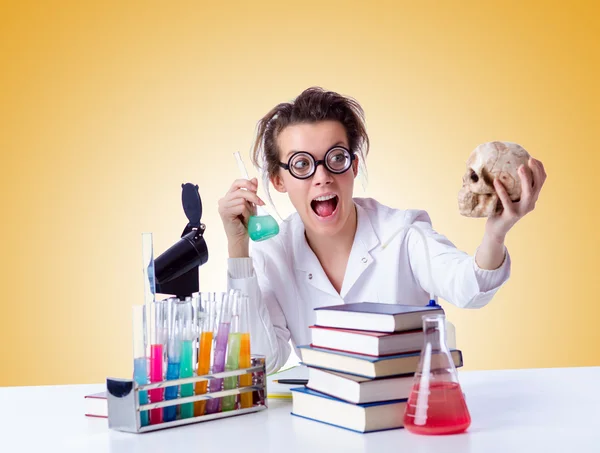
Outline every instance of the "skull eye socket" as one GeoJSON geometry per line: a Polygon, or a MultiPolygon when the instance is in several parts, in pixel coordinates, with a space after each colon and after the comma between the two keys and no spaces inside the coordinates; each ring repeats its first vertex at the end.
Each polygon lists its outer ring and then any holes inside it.
{"type": "Polygon", "coordinates": [[[473,171],[471,171],[471,173],[470,177],[473,182],[476,183],[479,181],[479,178],[477,174],[473,171]]]}

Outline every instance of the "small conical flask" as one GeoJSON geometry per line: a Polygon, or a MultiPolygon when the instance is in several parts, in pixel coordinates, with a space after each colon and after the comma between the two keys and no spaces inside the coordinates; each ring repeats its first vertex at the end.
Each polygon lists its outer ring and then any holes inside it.
{"type": "MultiPolygon", "coordinates": [[[[270,215],[266,209],[261,206],[256,206],[256,215],[251,215],[248,222],[247,228],[250,239],[256,242],[267,240],[275,236],[279,233],[279,225],[273,216],[270,215]]],[[[242,177],[248,180],[250,179],[239,152],[234,153],[242,177]]]]}
{"type": "Polygon", "coordinates": [[[269,214],[265,209],[260,206],[257,206],[257,214],[250,217],[248,223],[248,234],[251,239],[256,242],[267,240],[275,236],[279,233],[279,226],[274,217],[269,214]]]}
{"type": "Polygon", "coordinates": [[[418,367],[414,377],[414,383],[406,407],[404,418],[404,428],[413,433],[429,435],[452,434],[464,432],[470,426],[471,420],[461,387],[458,381],[457,371],[446,343],[445,315],[423,315],[423,328],[425,335],[424,345],[421,353],[418,367]]]}

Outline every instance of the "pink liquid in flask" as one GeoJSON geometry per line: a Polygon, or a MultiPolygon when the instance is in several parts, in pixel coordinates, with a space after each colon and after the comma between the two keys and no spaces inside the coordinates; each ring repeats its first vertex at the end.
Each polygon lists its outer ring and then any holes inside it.
{"type": "Polygon", "coordinates": [[[466,431],[472,422],[457,375],[453,360],[445,342],[445,319],[444,315],[423,316],[423,327],[425,334],[425,342],[421,355],[412,390],[408,400],[404,416],[404,425],[407,430],[416,434],[432,435],[455,434],[466,431]]]}
{"type": "Polygon", "coordinates": [[[423,423],[417,424],[418,420],[415,416],[418,405],[417,401],[419,393],[419,389],[418,385],[413,388],[408,404],[409,409],[405,418],[405,428],[413,433],[430,435],[449,434],[459,433],[464,431],[470,426],[471,420],[459,383],[450,382],[439,382],[432,384],[429,388],[429,392],[426,403],[428,405],[426,417],[423,423]]]}

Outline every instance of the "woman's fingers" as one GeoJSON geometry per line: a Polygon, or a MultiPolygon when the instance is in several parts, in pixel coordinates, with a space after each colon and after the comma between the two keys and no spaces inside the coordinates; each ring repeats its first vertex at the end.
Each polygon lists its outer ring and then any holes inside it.
{"type": "Polygon", "coordinates": [[[242,198],[237,198],[232,200],[221,199],[219,202],[219,213],[226,225],[231,225],[235,224],[237,220],[241,221],[246,226],[250,217],[253,213],[253,209],[249,202],[242,198]]]}
{"type": "Polygon", "coordinates": [[[545,180],[547,176],[543,163],[539,160],[537,159],[531,158],[539,167],[543,176],[544,181],[545,180]]]}
{"type": "Polygon", "coordinates": [[[546,174],[542,163],[534,158],[530,158],[529,165],[533,174],[534,188],[533,194],[534,204],[537,199],[544,183],[546,178],[546,174]]]}
{"type": "Polygon", "coordinates": [[[251,209],[251,206],[249,202],[243,198],[234,198],[232,199],[223,199],[220,203],[220,211],[223,213],[231,213],[232,210],[240,206],[245,206],[251,209]]]}
{"type": "Polygon", "coordinates": [[[521,195],[520,200],[522,205],[528,205],[531,201],[534,196],[534,182],[532,170],[524,165],[521,165],[518,170],[518,174],[521,182],[521,195]]]}
{"type": "Polygon", "coordinates": [[[248,203],[243,200],[239,200],[234,204],[227,207],[227,212],[233,217],[242,217],[247,224],[247,221],[252,214],[248,203]]]}
{"type": "Polygon", "coordinates": [[[243,189],[239,189],[231,194],[232,198],[241,198],[245,200],[255,204],[259,206],[264,206],[265,204],[255,192],[251,192],[243,189]]]}
{"type": "Polygon", "coordinates": [[[226,194],[224,198],[225,202],[231,200],[238,198],[242,198],[250,202],[261,206],[265,205],[264,201],[257,196],[256,192],[258,187],[258,183],[256,177],[251,180],[243,179],[238,179],[234,181],[229,190],[226,194]]]}
{"type": "Polygon", "coordinates": [[[264,206],[265,204],[257,195],[256,193],[243,189],[239,189],[226,195],[225,200],[232,201],[238,199],[242,199],[260,206],[264,206]]]}
{"type": "Polygon", "coordinates": [[[499,197],[502,203],[504,209],[508,214],[512,215],[516,214],[514,206],[512,201],[508,195],[505,187],[497,177],[494,181],[494,186],[499,197]]]}
{"type": "Polygon", "coordinates": [[[240,189],[246,189],[249,191],[256,192],[258,185],[257,179],[253,178],[252,180],[242,179],[238,179],[233,182],[228,192],[228,194],[235,192],[240,189]]]}

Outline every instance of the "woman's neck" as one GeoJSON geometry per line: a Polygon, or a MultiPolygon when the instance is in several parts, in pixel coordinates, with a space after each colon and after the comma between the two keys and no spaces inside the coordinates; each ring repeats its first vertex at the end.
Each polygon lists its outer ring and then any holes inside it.
{"type": "Polygon", "coordinates": [[[307,229],[305,233],[308,244],[322,263],[325,257],[333,255],[339,257],[348,258],[351,252],[357,227],[357,217],[356,206],[354,206],[349,217],[340,231],[335,236],[321,235],[317,235],[307,229]]]}

